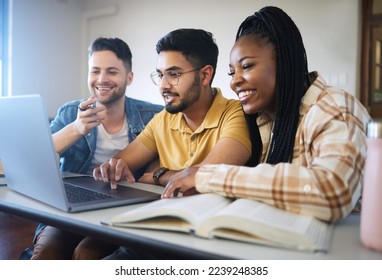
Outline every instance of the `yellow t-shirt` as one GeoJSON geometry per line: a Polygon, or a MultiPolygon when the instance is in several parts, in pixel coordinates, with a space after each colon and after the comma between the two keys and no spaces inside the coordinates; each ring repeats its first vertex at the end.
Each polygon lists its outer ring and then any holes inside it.
{"type": "Polygon", "coordinates": [[[251,143],[247,126],[242,108],[239,101],[223,97],[220,89],[217,89],[217,93],[211,106],[204,120],[198,129],[193,132],[187,125],[183,117],[183,113],[171,114],[164,110],[154,116],[143,131],[138,135],[137,140],[159,155],[160,165],[173,170],[178,170],[201,163],[218,141],[222,138],[229,138],[237,140],[245,146],[251,154],[251,143]]]}

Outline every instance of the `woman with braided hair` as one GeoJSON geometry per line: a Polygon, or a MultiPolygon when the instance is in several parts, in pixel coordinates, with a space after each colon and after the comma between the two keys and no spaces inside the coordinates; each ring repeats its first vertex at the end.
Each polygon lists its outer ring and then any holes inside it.
{"type": "Polygon", "coordinates": [[[363,170],[366,154],[366,140],[365,129],[370,117],[366,110],[354,96],[340,89],[328,86],[317,72],[309,72],[306,54],[301,34],[292,19],[282,9],[275,7],[265,7],[244,20],[238,30],[235,43],[230,54],[229,74],[231,78],[231,88],[237,94],[247,118],[252,140],[253,157],[250,166],[214,165],[204,165],[185,169],[169,181],[161,197],[166,198],[183,194],[214,192],[229,197],[245,197],[254,199],[288,211],[314,216],[322,220],[335,221],[348,215],[356,206],[360,198],[363,178],[363,170]]]}

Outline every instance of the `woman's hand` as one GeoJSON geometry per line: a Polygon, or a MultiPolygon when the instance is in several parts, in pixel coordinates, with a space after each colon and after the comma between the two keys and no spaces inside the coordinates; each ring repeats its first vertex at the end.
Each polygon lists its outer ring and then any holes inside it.
{"type": "Polygon", "coordinates": [[[196,191],[195,184],[195,175],[199,168],[200,167],[189,167],[179,172],[175,175],[171,177],[164,190],[161,197],[164,198],[177,197],[179,193],[181,193],[185,196],[199,193],[196,191]]]}

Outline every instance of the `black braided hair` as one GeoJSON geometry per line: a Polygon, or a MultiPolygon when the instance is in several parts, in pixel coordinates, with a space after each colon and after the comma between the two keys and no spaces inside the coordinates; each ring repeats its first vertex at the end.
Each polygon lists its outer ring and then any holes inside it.
{"type": "MultiPolygon", "coordinates": [[[[243,36],[251,36],[257,41],[265,41],[271,43],[275,47],[276,59],[275,114],[276,118],[273,130],[273,136],[270,145],[270,151],[267,159],[267,163],[274,164],[282,162],[292,162],[294,142],[299,120],[299,111],[301,100],[309,84],[308,70],[308,66],[306,54],[302,38],[298,28],[290,17],[282,10],[276,7],[269,6],[263,8],[245,19],[239,27],[236,37],[236,41],[243,36]]],[[[261,154],[262,146],[258,146],[259,139],[252,139],[253,145],[253,156],[258,158],[261,154]]],[[[256,137],[261,137],[258,131],[250,135],[256,137]]],[[[247,121],[253,121],[253,118],[247,118],[247,121]]]]}
{"type": "Polygon", "coordinates": [[[260,161],[261,154],[262,150],[262,143],[260,134],[259,129],[256,123],[256,120],[258,116],[257,112],[256,114],[245,114],[245,118],[248,126],[252,147],[252,155],[251,157],[246,164],[246,166],[256,166],[260,161]]]}

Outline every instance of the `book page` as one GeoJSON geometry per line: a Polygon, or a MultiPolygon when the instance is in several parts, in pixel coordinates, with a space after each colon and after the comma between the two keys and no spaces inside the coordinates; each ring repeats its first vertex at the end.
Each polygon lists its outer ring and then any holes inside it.
{"type": "Polygon", "coordinates": [[[5,186],[7,185],[6,182],[3,168],[1,163],[1,159],[0,161],[0,186],[5,186]]]}
{"type": "Polygon", "coordinates": [[[330,237],[330,232],[328,224],[312,217],[300,215],[285,211],[251,199],[238,199],[218,213],[204,222],[198,230],[197,234],[205,237],[218,236],[226,238],[236,239],[248,242],[270,244],[277,246],[307,250],[327,250],[328,244],[328,237],[330,237]],[[237,234],[240,230],[241,234],[237,234]]]}
{"type": "Polygon", "coordinates": [[[111,218],[110,220],[101,222],[104,224],[115,226],[119,226],[145,228],[151,228],[175,230],[178,225],[180,231],[190,231],[206,217],[230,204],[231,200],[216,194],[197,194],[197,195],[175,198],[161,199],[157,201],[151,202],[144,205],[111,218]]]}
{"type": "MultiPolygon", "coordinates": [[[[192,227],[190,223],[189,223],[183,219],[175,217],[167,216],[159,216],[161,217],[156,217],[133,222],[129,223],[118,223],[112,224],[113,226],[124,227],[136,228],[143,229],[147,229],[164,230],[171,231],[184,232],[188,233],[192,231],[192,227]]],[[[107,225],[106,223],[100,222],[102,223],[107,225]]]]}

